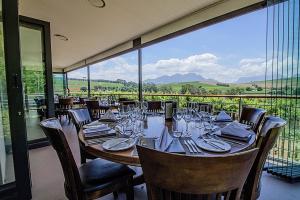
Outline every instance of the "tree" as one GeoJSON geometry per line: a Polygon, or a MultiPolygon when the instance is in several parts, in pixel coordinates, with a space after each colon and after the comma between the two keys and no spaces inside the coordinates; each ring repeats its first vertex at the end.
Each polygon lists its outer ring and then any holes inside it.
{"type": "Polygon", "coordinates": [[[87,87],[84,86],[79,89],[83,92],[87,92],[87,87]]]}
{"type": "Polygon", "coordinates": [[[262,91],[264,89],[262,87],[258,86],[257,89],[257,91],[262,91]]]}
{"type": "Polygon", "coordinates": [[[250,87],[246,87],[246,91],[252,91],[252,88],[250,87]]]}

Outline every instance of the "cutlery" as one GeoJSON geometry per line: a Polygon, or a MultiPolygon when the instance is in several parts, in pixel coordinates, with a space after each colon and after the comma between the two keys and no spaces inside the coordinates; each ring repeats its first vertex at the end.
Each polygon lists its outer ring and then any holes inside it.
{"type": "Polygon", "coordinates": [[[241,145],[245,145],[245,143],[240,142],[232,140],[233,139],[224,138],[223,136],[221,139],[221,137],[217,135],[213,135],[214,139],[216,139],[227,142],[234,144],[241,145]]]}
{"type": "Polygon", "coordinates": [[[194,147],[194,145],[189,141],[191,140],[186,140],[186,142],[190,145],[194,152],[195,153],[197,153],[198,152],[196,147],[194,147]]]}
{"type": "Polygon", "coordinates": [[[125,140],[124,140],[109,147],[108,149],[112,149],[112,148],[117,146],[130,140],[130,138],[129,138],[125,140]]]}
{"type": "Polygon", "coordinates": [[[187,147],[190,153],[194,153],[193,149],[192,149],[186,141],[185,139],[184,142],[184,143],[187,147]]]}
{"type": "Polygon", "coordinates": [[[213,147],[221,150],[225,150],[225,149],[211,142],[206,139],[202,138],[203,141],[213,147]]]}
{"type": "Polygon", "coordinates": [[[187,142],[193,147],[195,148],[197,153],[202,153],[202,152],[198,147],[193,140],[188,140],[187,142]]]}

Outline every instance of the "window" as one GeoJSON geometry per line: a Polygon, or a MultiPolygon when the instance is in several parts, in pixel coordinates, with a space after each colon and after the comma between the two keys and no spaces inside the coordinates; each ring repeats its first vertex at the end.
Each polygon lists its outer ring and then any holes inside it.
{"type": "Polygon", "coordinates": [[[54,94],[57,95],[61,96],[65,94],[64,91],[64,74],[58,73],[53,73],[53,82],[54,94]]]}
{"type": "Polygon", "coordinates": [[[87,96],[88,94],[88,82],[87,67],[83,67],[85,68],[78,69],[67,73],[68,83],[68,95],[73,96],[87,96]]]}
{"type": "Polygon", "coordinates": [[[146,95],[150,93],[167,94],[193,94],[197,95],[206,94],[264,94],[265,64],[266,8],[216,24],[160,43],[147,47],[143,49],[143,89],[146,95]]]}
{"type": "Polygon", "coordinates": [[[91,90],[91,94],[94,96],[106,96],[112,94],[116,94],[123,97],[131,99],[138,99],[138,56],[137,51],[135,51],[101,62],[100,62],[90,66],[91,90]]]}

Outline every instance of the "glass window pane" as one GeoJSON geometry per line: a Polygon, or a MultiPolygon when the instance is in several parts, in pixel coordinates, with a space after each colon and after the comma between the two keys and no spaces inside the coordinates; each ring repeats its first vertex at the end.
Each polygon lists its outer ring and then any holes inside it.
{"type": "MultiPolygon", "coordinates": [[[[14,170],[12,153],[11,140],[11,136],[9,122],[8,102],[7,95],[6,77],[5,66],[4,54],[3,39],[3,29],[2,16],[0,18],[0,186],[7,183],[13,182],[15,179],[14,174],[14,170]]],[[[0,15],[1,15],[2,11],[2,1],[0,1],[0,15]]]]}
{"type": "Polygon", "coordinates": [[[102,62],[94,64],[90,66],[91,90],[91,95],[96,96],[103,96],[112,95],[126,98],[131,99],[138,99],[138,55],[137,50],[102,62]]]}
{"type": "Polygon", "coordinates": [[[54,94],[59,96],[63,96],[64,94],[64,76],[63,74],[55,73],[53,75],[53,82],[54,94]]]}
{"type": "Polygon", "coordinates": [[[43,48],[42,27],[34,27],[23,24],[21,24],[20,29],[21,60],[22,62],[22,72],[23,88],[24,98],[25,112],[27,131],[27,136],[29,141],[42,138],[46,138],[40,127],[39,123],[42,119],[46,117],[47,107],[46,109],[45,84],[45,66],[43,60],[43,48]]]}
{"type": "MultiPolygon", "coordinates": [[[[266,49],[265,45],[266,19],[266,9],[263,9],[212,25],[172,39],[147,47],[143,49],[143,88],[146,99],[152,99],[150,93],[165,94],[190,94],[194,95],[211,94],[227,95],[244,94],[264,94],[265,64],[265,53],[266,49]]],[[[157,96],[154,98],[167,98],[157,96]]],[[[185,97],[180,99],[186,101],[185,97]]],[[[186,105],[182,101],[181,105],[186,105]]],[[[175,101],[179,99],[174,97],[175,101]]]]}
{"type": "Polygon", "coordinates": [[[87,73],[87,69],[86,67],[84,68],[78,69],[67,73],[68,79],[68,87],[69,93],[68,91],[68,96],[87,96],[88,94],[88,88],[87,73]]]}

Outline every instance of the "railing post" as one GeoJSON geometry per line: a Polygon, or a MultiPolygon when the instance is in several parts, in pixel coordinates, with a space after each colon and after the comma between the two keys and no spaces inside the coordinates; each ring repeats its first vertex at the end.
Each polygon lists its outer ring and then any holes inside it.
{"type": "Polygon", "coordinates": [[[242,99],[243,98],[239,97],[239,114],[238,119],[241,115],[242,105],[242,99]]]}

